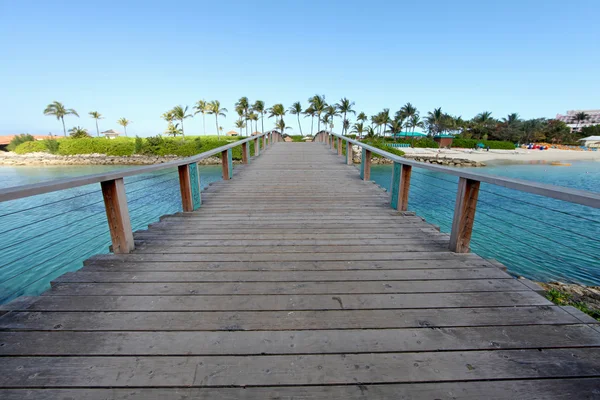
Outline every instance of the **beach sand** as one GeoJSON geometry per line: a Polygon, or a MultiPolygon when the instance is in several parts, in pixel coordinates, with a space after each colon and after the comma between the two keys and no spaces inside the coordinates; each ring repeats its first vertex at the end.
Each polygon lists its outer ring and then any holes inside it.
{"type": "Polygon", "coordinates": [[[501,161],[520,163],[521,162],[532,162],[536,161],[543,162],[559,162],[600,160],[600,151],[586,151],[564,150],[553,149],[545,150],[528,150],[524,149],[506,150],[483,150],[461,149],[456,148],[450,149],[417,148],[413,149],[409,148],[401,148],[408,155],[412,155],[435,156],[439,154],[439,157],[463,159],[480,162],[501,161]]]}

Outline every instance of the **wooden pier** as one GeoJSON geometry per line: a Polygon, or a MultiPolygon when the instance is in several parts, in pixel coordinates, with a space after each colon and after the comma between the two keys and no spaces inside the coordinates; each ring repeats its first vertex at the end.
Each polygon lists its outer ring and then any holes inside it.
{"type": "Polygon", "coordinates": [[[236,169],[231,179],[215,183],[202,193],[202,205],[198,210],[164,217],[145,231],[134,233],[135,250],[129,253],[92,256],[81,270],[61,276],[49,291],[38,297],[20,298],[4,306],[0,320],[0,399],[135,399],[288,399],[583,399],[600,398],[600,324],[575,308],[556,306],[542,296],[534,283],[514,278],[493,263],[474,254],[449,251],[450,238],[419,217],[390,207],[390,195],[369,181],[361,180],[357,169],[323,143],[277,143],[247,165],[236,169]]]}

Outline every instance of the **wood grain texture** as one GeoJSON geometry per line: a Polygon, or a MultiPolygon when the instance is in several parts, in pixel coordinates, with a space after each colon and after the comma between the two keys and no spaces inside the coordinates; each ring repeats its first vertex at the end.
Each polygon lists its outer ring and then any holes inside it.
{"type": "Polygon", "coordinates": [[[107,181],[101,182],[101,186],[110,233],[112,244],[113,253],[128,253],[134,249],[134,242],[132,229],[129,214],[125,189],[123,178],[107,181]]]}
{"type": "MultiPolygon", "coordinates": [[[[215,183],[202,193],[202,207],[194,211],[167,216],[134,235],[136,250],[128,254],[107,254],[91,257],[80,270],[59,276],[42,296],[19,299],[0,308],[0,399],[185,399],[400,399],[424,398],[511,399],[592,398],[600,396],[600,324],[575,309],[553,305],[528,281],[514,279],[501,264],[474,254],[450,252],[448,236],[412,213],[399,213],[390,206],[390,196],[359,176],[359,171],[330,149],[332,144],[341,149],[338,136],[321,133],[316,143],[280,143],[281,137],[273,134],[267,152],[235,171],[235,179],[215,183]]],[[[401,163],[396,195],[399,210],[402,206],[402,183],[411,167],[401,163]]]]}

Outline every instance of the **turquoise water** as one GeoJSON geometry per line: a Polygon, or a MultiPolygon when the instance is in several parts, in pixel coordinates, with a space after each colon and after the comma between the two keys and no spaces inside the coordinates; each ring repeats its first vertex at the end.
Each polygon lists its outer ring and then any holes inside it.
{"type": "MultiPolygon", "coordinates": [[[[100,185],[94,184],[22,199],[0,203],[0,300],[0,304],[22,295],[37,295],[48,289],[51,280],[65,273],[81,268],[83,261],[94,254],[107,253],[110,240],[100,185]]],[[[171,168],[153,173],[125,178],[128,203],[133,230],[145,229],[149,224],[158,221],[160,216],[181,211],[181,204],[177,168],[171,168]]],[[[98,173],[128,167],[120,166],[63,166],[59,167],[0,167],[0,188],[39,182],[54,179],[98,173]]],[[[220,166],[199,167],[203,189],[211,182],[222,179],[220,166]]]]}
{"type": "MultiPolygon", "coordinates": [[[[505,264],[512,273],[541,281],[555,280],[600,286],[600,210],[534,195],[483,183],[480,191],[471,246],[472,250],[483,257],[496,259],[505,264]]],[[[454,208],[458,178],[413,167],[409,200],[409,209],[433,224],[440,226],[442,232],[450,233],[454,208]]],[[[596,192],[600,192],[600,162],[573,162],[571,167],[560,167],[541,164],[533,165],[496,165],[472,170],[484,173],[524,179],[596,192]]],[[[389,191],[392,169],[390,165],[372,166],[371,178],[389,191]]]]}
{"type": "MultiPolygon", "coordinates": [[[[482,183],[472,242],[473,251],[485,257],[500,260],[513,273],[541,281],[556,280],[594,285],[600,285],[600,210],[536,196],[482,183]]],[[[0,304],[22,295],[37,295],[48,289],[51,280],[67,272],[81,268],[82,262],[94,254],[107,253],[110,241],[101,192],[98,184],[6,202],[0,204],[0,304]]],[[[181,211],[181,205],[176,168],[125,179],[133,230],[144,229],[163,215],[181,211]]],[[[456,192],[457,178],[414,168],[408,207],[445,232],[450,232],[456,192]]],[[[580,162],[568,167],[553,167],[546,165],[495,165],[477,171],[600,192],[600,162],[580,162]]],[[[74,167],[0,167],[0,188],[67,177],[97,173],[123,167],[105,166],[78,166],[74,167]]],[[[372,179],[389,190],[391,180],[391,166],[373,166],[372,179]]],[[[220,166],[206,166],[200,168],[202,186],[220,179],[220,166]]]]}

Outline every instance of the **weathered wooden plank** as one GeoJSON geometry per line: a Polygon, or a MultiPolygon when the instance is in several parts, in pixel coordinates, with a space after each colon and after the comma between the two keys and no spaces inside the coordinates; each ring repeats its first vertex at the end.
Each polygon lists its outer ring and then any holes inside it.
{"type": "Polygon", "coordinates": [[[264,385],[349,384],[357,382],[383,383],[517,379],[530,378],[596,377],[600,375],[600,348],[582,349],[510,350],[455,352],[351,354],[342,355],[294,355],[241,357],[237,356],[191,357],[127,357],[4,357],[0,369],[0,387],[120,387],[135,386],[158,387],[180,386],[203,387],[264,385]]]}
{"type": "Polygon", "coordinates": [[[110,389],[0,389],[0,397],[6,400],[44,400],[53,399],[104,400],[108,399],[121,400],[187,400],[191,399],[206,400],[299,400],[315,400],[328,399],[332,400],[427,399],[453,400],[458,399],[478,399],[501,400],[509,399],[552,400],[593,399],[597,397],[600,378],[542,379],[429,383],[391,384],[366,385],[362,383],[338,386],[293,386],[271,387],[215,388],[172,388],[148,389],[144,388],[110,389]]]}
{"type": "Polygon", "coordinates": [[[237,282],[201,283],[197,282],[159,283],[63,283],[54,285],[52,289],[44,294],[48,296],[59,295],[176,295],[233,295],[262,294],[347,294],[405,293],[484,292],[530,291],[527,287],[515,279],[487,279],[483,280],[444,280],[422,281],[377,281],[339,282],[335,281],[327,282],[237,282]]]}
{"type": "Polygon", "coordinates": [[[396,309],[374,310],[360,310],[264,311],[210,312],[69,312],[10,312],[0,318],[1,329],[26,330],[125,331],[134,331],[159,330],[163,331],[218,330],[230,331],[245,330],[286,330],[365,329],[426,327],[431,328],[473,326],[508,326],[582,324],[582,322],[559,306],[527,306],[523,307],[497,307],[395,310],[396,309]]]}
{"type": "Polygon", "coordinates": [[[496,268],[467,268],[443,269],[381,270],[347,270],[341,276],[340,271],[303,271],[286,270],[280,271],[242,271],[238,270],[228,271],[183,271],[177,272],[129,271],[121,271],[117,269],[113,272],[93,272],[82,270],[75,273],[67,273],[55,279],[54,282],[182,282],[241,282],[245,281],[264,282],[306,282],[329,281],[375,281],[390,280],[403,281],[426,280],[445,280],[454,279],[458,280],[489,279],[511,279],[510,275],[496,268]]]}
{"type": "Polygon", "coordinates": [[[179,243],[162,245],[151,244],[147,246],[141,246],[135,250],[135,254],[166,254],[170,253],[185,254],[206,254],[225,253],[234,254],[271,253],[276,254],[299,253],[304,253],[310,251],[317,253],[363,253],[368,251],[372,254],[380,252],[387,253],[394,251],[401,252],[422,252],[431,251],[438,252],[447,250],[447,243],[444,241],[431,241],[415,241],[414,243],[390,245],[340,245],[324,246],[288,245],[271,246],[267,245],[259,247],[253,246],[196,246],[191,242],[189,246],[183,245],[179,245],[179,243]]]}
{"type": "Polygon", "coordinates": [[[550,301],[534,292],[522,292],[428,293],[388,294],[342,294],[334,296],[329,295],[252,295],[222,296],[202,295],[166,296],[43,296],[36,302],[20,311],[226,311],[261,311],[292,310],[383,309],[480,307],[506,307],[544,305],[551,305],[550,301]]]}
{"type": "Polygon", "coordinates": [[[467,327],[431,329],[427,328],[368,330],[277,331],[225,332],[72,332],[68,331],[40,332],[0,332],[1,355],[6,356],[14,355],[57,356],[90,355],[108,356],[121,355],[191,356],[196,355],[257,355],[412,352],[475,350],[573,348],[582,347],[600,347],[600,335],[589,326],[581,325],[544,325],[496,327],[467,327]]]}

